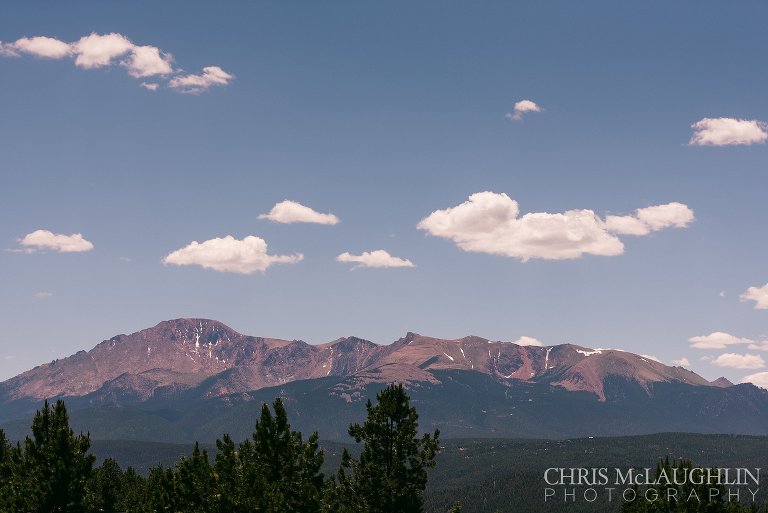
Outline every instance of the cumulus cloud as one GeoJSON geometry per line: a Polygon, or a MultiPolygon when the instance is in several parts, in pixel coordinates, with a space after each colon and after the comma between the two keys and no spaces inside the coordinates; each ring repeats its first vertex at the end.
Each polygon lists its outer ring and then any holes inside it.
{"type": "Polygon", "coordinates": [[[418,227],[431,235],[451,240],[466,251],[494,254],[516,258],[525,261],[536,258],[553,260],[578,258],[585,254],[608,256],[621,255],[625,246],[616,234],[644,235],[667,227],[684,227],[693,220],[693,212],[684,204],[674,203],[638,209],[634,216],[611,216],[605,222],[591,210],[570,210],[563,213],[528,213],[519,218],[519,204],[506,194],[486,191],[472,194],[467,201],[457,206],[433,212],[419,222],[418,227]]]}
{"type": "Polygon", "coordinates": [[[690,366],[690,362],[687,358],[683,357],[683,358],[676,360],[672,360],[672,365],[677,366],[684,367],[688,367],[690,366]]]}
{"type": "Polygon", "coordinates": [[[274,222],[286,224],[299,223],[311,223],[329,225],[334,225],[340,222],[338,217],[329,213],[320,213],[295,201],[285,200],[273,206],[269,213],[259,215],[258,219],[266,219],[274,222]]]}
{"type": "Polygon", "coordinates": [[[691,347],[699,349],[721,349],[731,345],[746,344],[751,344],[755,341],[745,338],[740,338],[724,332],[714,332],[710,334],[702,336],[696,336],[689,339],[691,347]]]}
{"type": "Polygon", "coordinates": [[[661,363],[661,360],[657,357],[652,355],[642,354],[640,356],[645,359],[654,361],[660,363],[661,363]]]}
{"type": "Polygon", "coordinates": [[[516,102],[514,106],[513,111],[504,115],[509,119],[515,121],[521,121],[526,113],[533,112],[537,113],[541,111],[541,107],[531,100],[523,99],[523,100],[516,102]]]}
{"type": "Polygon", "coordinates": [[[258,271],[266,271],[272,264],[291,263],[297,263],[303,259],[303,255],[299,253],[291,255],[268,255],[266,241],[256,236],[247,236],[241,240],[236,239],[232,236],[225,237],[207,240],[201,243],[194,241],[185,247],[172,252],[163,259],[163,263],[177,265],[196,265],[221,272],[229,272],[243,274],[252,274],[258,271]]]}
{"type": "Polygon", "coordinates": [[[542,342],[535,338],[527,336],[522,336],[512,343],[522,346],[543,346],[542,342]]]}
{"type": "Polygon", "coordinates": [[[128,74],[135,78],[142,78],[159,75],[168,75],[174,71],[171,64],[172,60],[172,56],[153,46],[135,46],[129,57],[120,63],[128,69],[128,74]]]}
{"type": "Polygon", "coordinates": [[[637,209],[634,215],[624,216],[607,215],[605,220],[606,230],[617,234],[643,236],[655,231],[672,227],[681,228],[685,227],[695,219],[693,211],[686,205],[676,202],[637,209]]]}
{"type": "Polygon", "coordinates": [[[743,369],[759,369],[765,367],[765,362],[761,356],[757,355],[747,354],[726,353],[720,355],[712,361],[715,366],[743,369]]]}
{"type": "MultiPolygon", "coordinates": [[[[200,75],[187,74],[169,79],[168,76],[181,72],[173,68],[173,58],[171,54],[151,45],[137,45],[124,35],[117,33],[101,34],[93,33],[70,43],[46,36],[23,38],[11,43],[0,43],[0,55],[18,57],[23,54],[52,59],[74,58],[74,62],[77,67],[85,69],[93,69],[116,65],[124,67],[130,76],[136,78],[159,77],[169,80],[168,85],[171,89],[181,92],[201,93],[213,85],[226,85],[235,77],[216,66],[205,67],[200,75]]],[[[159,84],[142,82],[141,86],[153,91],[159,88],[159,84]]]]}
{"type": "Polygon", "coordinates": [[[390,255],[386,250],[375,250],[370,252],[364,252],[359,255],[355,255],[348,252],[345,252],[337,256],[336,261],[346,263],[353,263],[357,264],[354,269],[362,267],[375,268],[388,268],[407,267],[411,268],[416,266],[411,261],[390,255]]]}
{"type": "Polygon", "coordinates": [[[753,301],[755,302],[754,309],[768,309],[768,282],[764,286],[760,287],[751,286],[740,297],[741,302],[753,301]]]}
{"type": "Polygon", "coordinates": [[[761,372],[753,374],[744,377],[739,383],[750,383],[756,386],[763,388],[768,389],[768,372],[761,372]]]}
{"type": "Polygon", "coordinates": [[[705,146],[750,145],[758,143],[765,143],[768,139],[768,123],[757,120],[749,120],[729,118],[705,118],[691,125],[694,131],[689,143],[690,145],[705,146]]]}
{"type": "Polygon", "coordinates": [[[18,56],[21,54],[26,54],[41,58],[60,59],[69,56],[72,51],[71,45],[57,39],[44,36],[39,36],[30,38],[24,37],[12,43],[6,43],[2,45],[3,51],[3,55],[10,56],[18,56]]]}
{"type": "Polygon", "coordinates": [[[227,85],[236,77],[224,71],[219,66],[210,66],[203,68],[203,73],[199,75],[190,74],[173,78],[169,83],[169,87],[183,93],[196,94],[203,92],[216,85],[227,85]]]}
{"type": "Polygon", "coordinates": [[[42,291],[34,294],[34,297],[40,299],[47,299],[54,296],[52,292],[45,291],[42,291]]]}
{"type": "Polygon", "coordinates": [[[130,52],[134,49],[134,44],[125,36],[117,33],[103,34],[92,33],[71,44],[72,51],[76,56],[75,62],[76,66],[86,69],[91,69],[103,67],[111,65],[115,59],[124,55],[130,52]]]}
{"type": "Polygon", "coordinates": [[[32,252],[42,250],[48,250],[65,253],[70,252],[83,252],[92,250],[94,246],[91,242],[83,238],[82,234],[78,233],[68,235],[51,233],[53,232],[41,229],[28,234],[18,241],[24,249],[21,251],[32,252]]]}

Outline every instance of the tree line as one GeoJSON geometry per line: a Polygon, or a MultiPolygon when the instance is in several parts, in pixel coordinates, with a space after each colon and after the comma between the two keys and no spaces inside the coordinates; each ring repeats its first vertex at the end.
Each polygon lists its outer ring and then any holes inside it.
{"type": "Polygon", "coordinates": [[[217,453],[212,457],[196,443],[192,453],[169,467],[154,466],[145,478],[129,467],[125,471],[112,459],[107,459],[99,466],[95,466],[95,457],[89,454],[90,438],[88,434],[73,434],[64,402],[46,403],[33,417],[31,433],[24,441],[11,444],[0,429],[0,513],[94,513],[98,512],[167,513],[421,513],[428,469],[434,466],[439,447],[439,431],[418,436],[418,415],[402,385],[393,384],[377,394],[375,406],[370,400],[366,403],[367,417],[363,424],[351,424],[348,434],[362,446],[359,456],[353,457],[345,448],[338,472],[327,477],[321,471],[324,457],[316,431],[305,440],[300,432],[291,430],[285,407],[278,397],[270,407],[264,403],[251,438],[237,444],[227,433],[216,441],[217,453]]]}

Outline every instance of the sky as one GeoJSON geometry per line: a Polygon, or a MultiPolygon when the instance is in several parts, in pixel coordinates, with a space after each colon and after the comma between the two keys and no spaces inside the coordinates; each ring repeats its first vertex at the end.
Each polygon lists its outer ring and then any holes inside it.
{"type": "Polygon", "coordinates": [[[410,331],[445,339],[476,335],[495,340],[622,349],[686,367],[707,377],[768,384],[768,278],[765,198],[768,191],[768,120],[766,3],[676,2],[233,2],[26,2],[5,5],[0,22],[0,380],[121,333],[131,333],[169,319],[192,316],[220,320],[243,334],[324,343],[349,334],[387,345],[410,331]]]}

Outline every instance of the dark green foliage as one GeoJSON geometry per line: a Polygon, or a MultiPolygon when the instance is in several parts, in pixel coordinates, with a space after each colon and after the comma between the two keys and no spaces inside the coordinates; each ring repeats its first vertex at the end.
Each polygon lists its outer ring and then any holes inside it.
{"type": "Polygon", "coordinates": [[[291,431],[281,399],[273,403],[274,415],[267,404],[262,407],[261,416],[250,439],[237,446],[228,434],[217,442],[217,454],[212,465],[206,452],[196,443],[190,456],[181,458],[173,468],[152,467],[145,483],[136,474],[132,476],[133,483],[126,487],[128,491],[125,509],[130,512],[142,512],[229,513],[261,512],[266,513],[310,513],[319,511],[323,484],[323,475],[320,471],[324,459],[314,433],[305,443],[300,432],[291,431]]]}
{"type": "MultiPolygon", "coordinates": [[[[367,421],[350,426],[349,433],[362,447],[348,450],[337,444],[325,445],[330,462],[325,470],[340,464],[339,472],[325,482],[321,472],[325,454],[318,447],[316,434],[304,441],[300,433],[291,430],[282,401],[275,401],[272,409],[265,405],[250,439],[237,445],[228,434],[217,441],[215,458],[209,458],[204,446],[189,448],[136,443],[137,452],[124,442],[116,443],[123,456],[139,452],[140,460],[118,461],[147,468],[147,452],[155,450],[156,460],[180,452],[189,454],[171,466],[153,466],[145,479],[130,467],[123,472],[115,459],[106,458],[100,467],[92,469],[93,458],[84,455],[88,436],[76,437],[68,426],[64,404],[44,408],[35,418],[32,437],[21,444],[9,445],[0,430],[0,501],[0,513],[54,512],[203,513],[319,513],[429,512],[433,513],[550,512],[617,513],[620,503],[543,503],[542,470],[554,466],[579,467],[648,467],[666,454],[686,455],[708,466],[762,467],[768,455],[768,437],[670,434],[616,439],[546,440],[448,440],[437,457],[438,433],[419,437],[416,415],[403,388],[391,386],[379,394],[377,405],[367,404],[367,421]],[[68,490],[67,506],[44,500],[54,490],[68,490]],[[52,487],[57,482],[81,482],[79,492],[63,486],[52,487]],[[428,470],[427,500],[421,505],[428,470]],[[76,479],[79,460],[84,470],[76,479]]],[[[751,510],[737,504],[717,503],[702,508],[676,509],[661,501],[657,504],[626,506],[625,513],[658,511],[679,512],[741,513],[751,510]]],[[[658,470],[691,463],[662,460],[658,470]]],[[[760,492],[757,504],[762,502],[766,492],[760,492]]]]}
{"type": "Polygon", "coordinates": [[[8,471],[8,493],[3,505],[7,511],[35,511],[41,513],[63,513],[83,511],[86,507],[86,493],[87,485],[92,475],[94,457],[87,454],[90,444],[89,435],[75,435],[69,425],[68,415],[64,403],[59,400],[53,407],[46,401],[43,408],[37,412],[32,423],[32,436],[25,439],[23,445],[19,444],[10,451],[10,471],[8,471]]]}
{"type": "Polygon", "coordinates": [[[123,474],[122,481],[122,494],[121,498],[118,502],[116,511],[142,511],[141,507],[146,501],[148,495],[147,486],[147,481],[132,468],[129,466],[123,474]]]}
{"type": "Polygon", "coordinates": [[[216,446],[218,451],[215,458],[214,469],[216,480],[216,491],[217,513],[244,513],[248,510],[244,505],[243,496],[245,492],[242,488],[244,484],[243,467],[236,445],[229,435],[225,434],[221,440],[217,440],[216,446]]]}
{"type": "Polygon", "coordinates": [[[115,460],[110,458],[105,460],[101,466],[96,469],[88,485],[87,499],[89,510],[98,511],[112,512],[119,510],[118,506],[122,501],[124,493],[124,476],[122,470],[115,460]]]}
{"type": "Polygon", "coordinates": [[[345,450],[342,467],[335,479],[335,490],[329,493],[337,509],[369,513],[419,513],[423,511],[423,495],[427,482],[427,469],[434,466],[438,449],[439,431],[418,437],[418,414],[410,404],[410,400],[402,385],[391,385],[377,395],[377,405],[367,402],[367,420],[362,424],[350,425],[349,433],[357,443],[364,443],[358,459],[353,458],[345,450]]]}
{"type": "MultiPolygon", "coordinates": [[[[300,432],[292,431],[282,402],[278,397],[273,404],[274,416],[267,405],[263,405],[260,418],[250,439],[240,445],[239,456],[240,466],[244,485],[242,505],[248,508],[269,513],[281,513],[319,511],[323,481],[323,475],[320,471],[323,463],[323,454],[318,445],[318,435],[314,432],[305,443],[300,432]]],[[[228,442],[222,441],[225,448],[228,442]]]]}
{"type": "Polygon", "coordinates": [[[175,507],[186,513],[211,513],[214,503],[214,488],[213,471],[209,462],[207,452],[200,449],[196,443],[191,457],[184,457],[177,463],[174,475],[174,494],[177,499],[175,507]]]}
{"type": "Polygon", "coordinates": [[[178,501],[176,497],[174,485],[174,474],[172,469],[166,469],[162,465],[150,469],[146,482],[146,494],[141,503],[136,503],[129,505],[128,511],[173,512],[178,511],[177,505],[178,501]]]}
{"type": "Polygon", "coordinates": [[[10,494],[11,490],[9,484],[11,473],[11,447],[7,439],[4,431],[0,428],[0,511],[4,510],[2,504],[5,504],[10,501],[10,494]]]}

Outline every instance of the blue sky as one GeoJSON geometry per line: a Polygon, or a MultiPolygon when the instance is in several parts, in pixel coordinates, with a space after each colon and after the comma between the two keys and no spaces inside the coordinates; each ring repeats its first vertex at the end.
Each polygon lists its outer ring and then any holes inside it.
{"type": "Polygon", "coordinates": [[[667,363],[687,357],[689,368],[711,379],[724,375],[735,381],[765,370],[768,311],[757,309],[767,281],[765,222],[768,150],[760,133],[768,133],[764,49],[768,47],[765,3],[651,2],[635,5],[612,2],[438,2],[234,3],[227,6],[188,1],[155,3],[20,3],[5,7],[0,25],[0,220],[0,323],[0,379],[93,345],[118,333],[129,333],[178,316],[215,318],[246,334],[323,342],[351,334],[386,344],[411,331],[449,339],[471,334],[511,341],[527,335],[549,345],[571,342],[590,347],[613,347],[655,356],[667,363]],[[589,254],[557,260],[519,257],[518,231],[478,239],[472,225],[454,227],[439,235],[416,226],[435,211],[454,208],[483,190],[518,203],[519,215],[590,209],[601,223],[609,215],[638,217],[636,210],[676,202],[692,210],[696,220],[669,219],[643,236],[599,232],[624,244],[620,255],[589,254]],[[266,242],[269,255],[304,255],[302,260],[246,274],[162,262],[172,252],[230,234],[237,241],[253,235],[266,242]],[[134,50],[87,70],[70,44],[90,34],[121,34],[135,46],[153,46],[172,72],[135,77],[151,68],[126,65],[134,50]],[[259,218],[285,199],[340,218],[339,224],[281,223],[259,218]],[[65,252],[19,241],[38,230],[82,237],[94,245],[89,251],[65,252]],[[357,257],[379,249],[416,267],[363,268],[335,260],[345,251],[357,257]],[[43,36],[65,43],[66,57],[44,58],[21,39],[43,36]],[[516,120],[506,116],[524,98],[540,107],[516,120]],[[710,144],[691,144],[694,122],[716,120],[701,129],[710,144]],[[485,249],[467,252],[453,241],[466,236],[485,249]],[[204,70],[214,67],[228,76],[210,84],[204,70]],[[184,94],[183,83],[206,84],[194,94],[184,94]],[[752,286],[756,300],[739,299],[752,286]],[[153,92],[139,84],[158,84],[153,92]]]}

